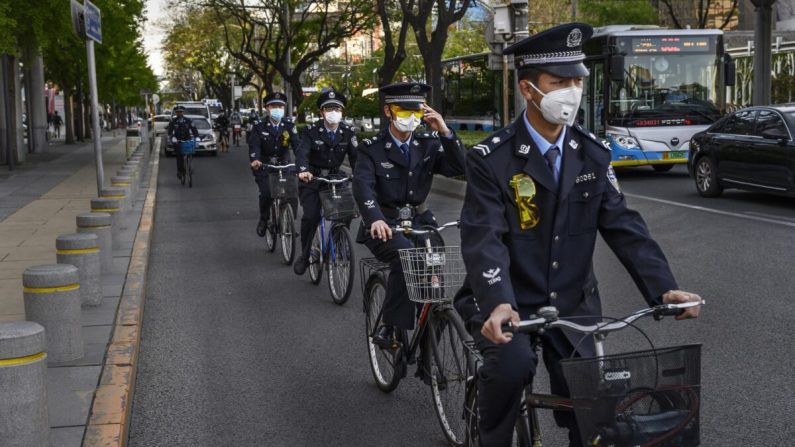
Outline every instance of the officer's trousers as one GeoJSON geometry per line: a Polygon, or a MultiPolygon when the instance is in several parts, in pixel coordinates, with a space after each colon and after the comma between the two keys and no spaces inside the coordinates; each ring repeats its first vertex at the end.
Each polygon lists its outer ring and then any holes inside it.
{"type": "Polygon", "coordinates": [[[177,168],[177,172],[184,174],[185,168],[184,156],[182,152],[181,148],[179,144],[174,144],[174,151],[176,160],[177,168]]]}
{"type": "Polygon", "coordinates": [[[312,183],[302,183],[299,187],[300,200],[302,211],[301,227],[300,231],[302,252],[304,259],[308,259],[313,236],[321,219],[322,207],[319,193],[323,185],[318,182],[312,183]]]}
{"type": "Polygon", "coordinates": [[[413,243],[402,234],[393,233],[393,238],[384,242],[378,239],[368,238],[364,243],[379,261],[389,264],[390,270],[387,281],[383,314],[383,324],[394,326],[406,330],[411,330],[414,326],[415,305],[409,300],[402,267],[399,256],[398,250],[415,247],[413,243]]]}
{"type": "MultiPolygon", "coordinates": [[[[478,373],[479,432],[481,447],[510,447],[515,423],[520,410],[521,393],[526,386],[531,383],[537,369],[538,359],[530,344],[530,337],[526,334],[516,333],[510,343],[498,345],[491,342],[482,335],[479,326],[472,334],[478,349],[484,358],[484,363],[478,373]]],[[[563,376],[560,364],[561,359],[570,358],[574,348],[564,334],[553,328],[541,336],[541,350],[550,379],[550,390],[554,395],[569,396],[569,391],[563,376]]],[[[554,412],[554,417],[558,426],[569,429],[570,447],[582,447],[573,412],[554,412]]]]}
{"type": "MultiPolygon", "coordinates": [[[[266,175],[255,175],[255,181],[258,187],[259,193],[259,203],[260,219],[267,221],[269,216],[269,211],[273,202],[269,185],[268,176],[266,175]]],[[[298,199],[288,199],[288,201],[292,207],[294,216],[297,216],[298,199]]]]}

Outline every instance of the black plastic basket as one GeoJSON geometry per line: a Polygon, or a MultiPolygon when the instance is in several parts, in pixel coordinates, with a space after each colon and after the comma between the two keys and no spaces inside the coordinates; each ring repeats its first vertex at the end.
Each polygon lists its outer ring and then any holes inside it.
{"type": "Polygon", "coordinates": [[[298,197],[298,178],[292,173],[284,173],[280,179],[278,172],[272,172],[268,175],[268,179],[272,198],[276,198],[289,199],[298,197]]]}
{"type": "Polygon", "coordinates": [[[699,445],[700,371],[700,344],[680,346],[606,356],[601,358],[569,359],[561,361],[562,370],[570,391],[583,445],[687,447],[699,445]]]}
{"type": "Polygon", "coordinates": [[[357,206],[353,196],[351,185],[349,184],[337,185],[334,189],[330,188],[319,191],[324,218],[328,220],[348,221],[358,216],[357,206]]]}

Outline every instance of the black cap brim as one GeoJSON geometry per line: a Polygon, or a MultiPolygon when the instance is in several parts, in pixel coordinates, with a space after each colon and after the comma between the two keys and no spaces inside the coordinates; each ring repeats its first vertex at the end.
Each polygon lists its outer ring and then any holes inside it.
{"type": "Polygon", "coordinates": [[[540,65],[528,67],[526,68],[531,68],[546,72],[555,76],[562,78],[576,78],[587,77],[591,74],[583,63],[578,63],[576,64],[546,65],[540,65]]]}
{"type": "Polygon", "coordinates": [[[422,106],[426,103],[422,102],[394,102],[387,105],[391,105],[393,104],[398,106],[404,109],[411,110],[422,110],[422,106]]]}

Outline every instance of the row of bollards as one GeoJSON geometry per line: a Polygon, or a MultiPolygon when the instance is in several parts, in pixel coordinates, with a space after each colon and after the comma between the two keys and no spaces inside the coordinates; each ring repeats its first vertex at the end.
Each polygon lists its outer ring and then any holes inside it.
{"type": "Polygon", "coordinates": [[[47,365],[79,360],[85,355],[82,331],[81,308],[100,305],[103,299],[102,276],[111,274],[113,262],[113,241],[118,239],[124,224],[124,214],[132,210],[143,183],[142,169],[149,154],[140,145],[124,166],[111,179],[111,186],[101,190],[101,196],[91,200],[91,212],[76,217],[77,233],[59,235],[56,240],[56,264],[30,267],[23,272],[23,290],[26,321],[0,322],[0,442],[1,446],[50,446],[46,384],[47,365]]]}

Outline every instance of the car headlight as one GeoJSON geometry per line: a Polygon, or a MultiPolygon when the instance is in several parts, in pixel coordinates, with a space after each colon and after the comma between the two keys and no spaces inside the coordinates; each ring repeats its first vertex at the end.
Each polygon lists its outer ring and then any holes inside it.
{"type": "Polygon", "coordinates": [[[701,148],[699,143],[694,139],[690,141],[690,144],[691,152],[694,154],[700,151],[701,148]]]}
{"type": "Polygon", "coordinates": [[[607,134],[608,139],[616,144],[623,149],[637,149],[641,147],[638,142],[634,137],[623,135],[611,134],[607,134]]]}

